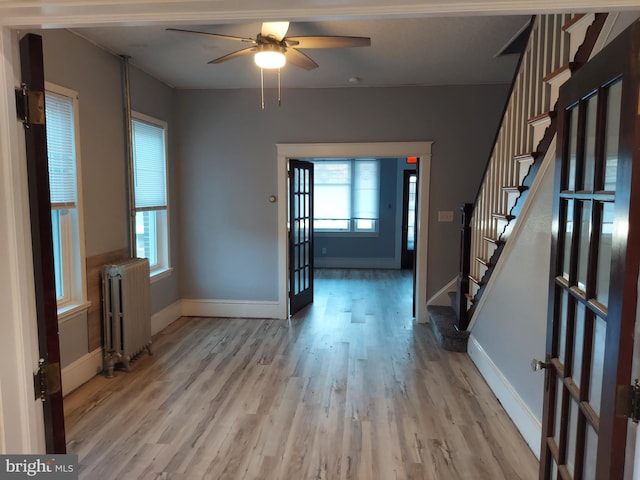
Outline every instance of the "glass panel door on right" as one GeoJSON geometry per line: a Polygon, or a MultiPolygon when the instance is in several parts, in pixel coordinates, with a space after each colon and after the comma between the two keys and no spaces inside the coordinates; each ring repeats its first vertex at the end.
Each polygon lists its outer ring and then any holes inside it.
{"type": "Polygon", "coordinates": [[[639,73],[628,65],[637,55],[640,24],[637,23],[582,68],[562,87],[558,104],[558,127],[549,309],[540,467],[540,479],[586,479],[623,478],[627,420],[616,412],[616,397],[619,386],[630,383],[634,325],[636,316],[635,293],[637,276],[631,280],[625,271],[638,271],[639,240],[633,238],[629,223],[640,206],[632,194],[633,158],[638,149],[636,112],[627,105],[638,105],[639,73]]]}

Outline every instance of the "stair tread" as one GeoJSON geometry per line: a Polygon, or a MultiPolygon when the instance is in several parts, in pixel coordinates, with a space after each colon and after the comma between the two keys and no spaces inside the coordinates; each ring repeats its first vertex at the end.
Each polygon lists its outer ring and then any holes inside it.
{"type": "Polygon", "coordinates": [[[544,112],[528,119],[527,122],[530,126],[531,125],[547,120],[550,121],[553,117],[553,112],[544,112]]]}
{"type": "Polygon", "coordinates": [[[581,14],[576,14],[574,17],[564,24],[561,28],[564,32],[565,31],[571,28],[571,26],[572,26],[577,23],[585,17],[585,13],[579,13],[581,14]]]}
{"type": "Polygon", "coordinates": [[[469,275],[469,279],[474,283],[479,286],[482,286],[483,284],[483,282],[472,275],[469,275]]]}
{"type": "Polygon", "coordinates": [[[514,160],[519,161],[521,161],[533,159],[538,155],[538,152],[533,151],[535,152],[527,152],[515,155],[514,156],[514,160]]]}
{"type": "Polygon", "coordinates": [[[514,215],[502,213],[492,213],[492,217],[498,219],[506,220],[509,221],[514,219],[515,217],[514,215]]]}
{"type": "Polygon", "coordinates": [[[521,193],[527,190],[528,190],[529,186],[520,185],[517,185],[513,186],[505,186],[501,189],[505,192],[517,192],[521,193]]]}
{"type": "Polygon", "coordinates": [[[492,265],[492,263],[488,260],[484,258],[478,257],[476,257],[476,261],[477,261],[483,265],[484,265],[488,267],[492,265]]]}
{"type": "Polygon", "coordinates": [[[497,245],[504,243],[500,239],[488,236],[484,236],[483,238],[484,240],[497,245]]]}
{"type": "Polygon", "coordinates": [[[570,62],[553,71],[543,77],[543,82],[549,83],[550,81],[559,76],[563,73],[568,70],[571,74],[575,71],[576,65],[574,62],[570,62]]]}

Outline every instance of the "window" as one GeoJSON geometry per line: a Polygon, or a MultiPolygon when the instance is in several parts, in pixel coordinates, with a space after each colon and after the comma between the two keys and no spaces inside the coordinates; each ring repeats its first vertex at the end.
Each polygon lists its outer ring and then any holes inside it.
{"type": "Polygon", "coordinates": [[[56,295],[59,312],[63,312],[86,302],[85,285],[83,229],[81,225],[82,217],[80,186],[80,171],[78,131],[78,101],[76,92],[52,84],[46,84],[45,104],[48,162],[53,241],[54,269],[56,288],[56,295]]]}
{"type": "Polygon", "coordinates": [[[351,232],[377,232],[378,227],[379,181],[379,161],[375,159],[357,159],[319,160],[315,159],[314,164],[314,229],[318,231],[351,232]]]}
{"type": "Polygon", "coordinates": [[[159,120],[134,112],[132,122],[134,197],[134,204],[135,222],[134,226],[136,246],[136,257],[148,258],[152,277],[153,276],[169,270],[168,223],[167,181],[166,170],[166,144],[167,124],[159,120]]]}

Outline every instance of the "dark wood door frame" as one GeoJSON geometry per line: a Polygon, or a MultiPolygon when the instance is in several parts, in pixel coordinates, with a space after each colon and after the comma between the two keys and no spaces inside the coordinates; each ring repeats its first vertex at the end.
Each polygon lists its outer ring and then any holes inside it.
{"type": "MultiPolygon", "coordinates": [[[[51,370],[61,386],[60,369],[60,354],[58,334],[57,301],[56,297],[48,165],[46,127],[43,121],[25,123],[26,155],[33,259],[38,338],[40,356],[48,365],[53,366],[51,370]]],[[[41,95],[42,102],[40,118],[44,119],[44,76],[42,39],[39,35],[27,34],[19,41],[22,82],[32,92],[41,95]]],[[[66,453],[66,445],[62,391],[60,389],[55,393],[48,395],[43,402],[45,435],[47,453],[66,453]]]]}
{"type": "MultiPolygon", "coordinates": [[[[414,229],[414,250],[410,251],[406,248],[408,240],[408,214],[409,180],[412,175],[416,176],[416,206],[418,193],[417,184],[417,169],[412,169],[408,170],[404,170],[403,179],[402,223],[401,242],[401,269],[414,269],[415,255],[415,226],[414,229]]],[[[417,208],[414,211],[414,227],[416,224],[416,217],[417,208]]]]}

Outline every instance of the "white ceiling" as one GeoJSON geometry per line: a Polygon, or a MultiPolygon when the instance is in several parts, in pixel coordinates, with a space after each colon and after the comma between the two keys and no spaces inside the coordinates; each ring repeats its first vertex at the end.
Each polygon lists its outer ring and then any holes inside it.
{"type": "MultiPolygon", "coordinates": [[[[217,33],[253,37],[258,33],[262,21],[291,20],[290,34],[358,35],[372,37],[372,47],[340,50],[307,50],[321,67],[309,72],[290,66],[284,68],[282,81],[284,87],[333,87],[351,85],[348,78],[359,77],[361,86],[434,85],[509,82],[517,59],[513,56],[498,58],[493,57],[526,22],[530,14],[627,10],[639,10],[640,0],[268,0],[0,0],[0,25],[12,28],[69,28],[116,54],[131,55],[131,62],[170,85],[180,88],[228,88],[255,87],[259,85],[259,73],[249,56],[218,65],[206,65],[209,60],[239,49],[237,42],[164,31],[166,26],[208,30],[217,33]]],[[[275,84],[274,74],[266,77],[267,86],[275,84]]]]}
{"type": "MultiPolygon", "coordinates": [[[[339,35],[371,37],[371,47],[339,49],[315,49],[304,51],[321,66],[309,72],[288,64],[282,71],[282,87],[314,88],[352,86],[452,85],[492,83],[507,83],[511,80],[518,55],[495,56],[527,24],[529,16],[515,16],[480,16],[299,22],[291,23],[288,35],[339,35]]],[[[207,64],[211,60],[248,46],[242,43],[210,36],[168,31],[162,26],[122,27],[74,28],[74,32],[114,53],[131,56],[131,63],[169,85],[183,89],[232,88],[256,88],[260,83],[259,70],[254,64],[252,54],[220,64],[207,64]]],[[[170,25],[176,27],[253,38],[260,32],[261,22],[220,25],[170,25]]],[[[276,85],[277,77],[274,71],[265,71],[265,86],[276,85]]]]}

